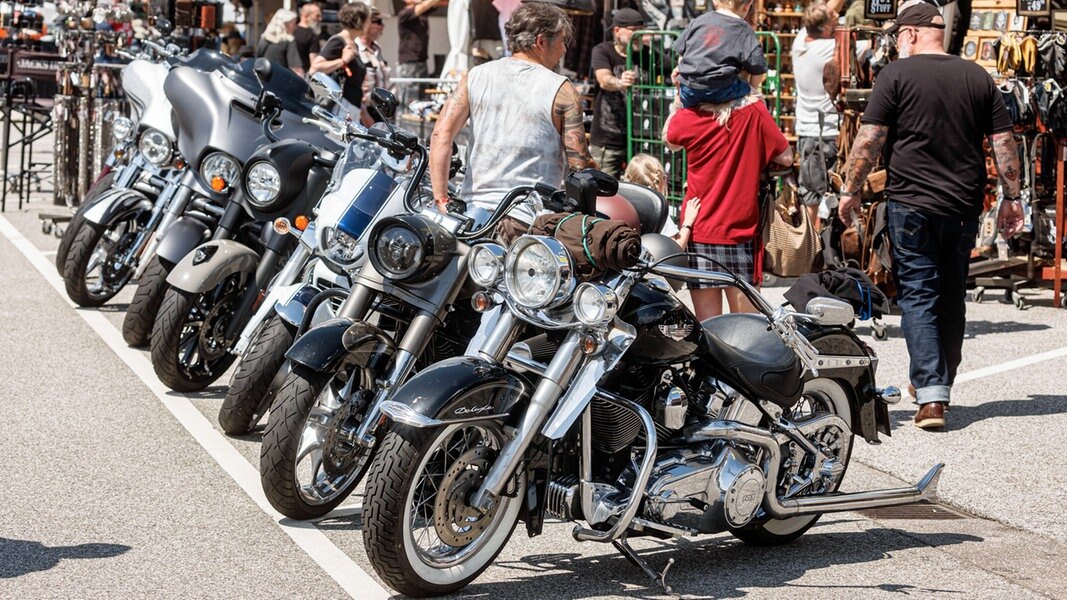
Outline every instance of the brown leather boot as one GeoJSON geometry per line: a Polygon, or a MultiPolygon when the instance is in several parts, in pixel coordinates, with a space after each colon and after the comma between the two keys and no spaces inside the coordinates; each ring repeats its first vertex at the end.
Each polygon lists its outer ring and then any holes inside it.
{"type": "Polygon", "coordinates": [[[926,430],[937,429],[941,429],[945,427],[945,418],[944,414],[945,408],[945,403],[939,402],[932,402],[934,403],[921,404],[914,418],[914,423],[916,427],[926,430]]]}

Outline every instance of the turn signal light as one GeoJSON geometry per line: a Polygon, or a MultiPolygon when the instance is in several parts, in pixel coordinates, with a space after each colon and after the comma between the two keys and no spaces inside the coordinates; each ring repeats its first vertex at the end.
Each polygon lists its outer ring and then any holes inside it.
{"type": "Polygon", "coordinates": [[[595,336],[591,334],[585,334],[580,339],[579,344],[581,352],[586,355],[593,355],[600,349],[600,340],[595,336]]]}
{"type": "Polygon", "coordinates": [[[214,176],[211,180],[211,186],[213,190],[217,192],[221,192],[225,190],[227,186],[226,181],[220,176],[214,176]]]}
{"type": "Polygon", "coordinates": [[[274,221],[272,225],[275,232],[281,235],[284,235],[290,232],[290,222],[285,218],[279,218],[274,221]]]}
{"type": "Polygon", "coordinates": [[[297,230],[301,231],[305,231],[309,224],[309,218],[303,215],[298,215],[294,221],[294,225],[297,230]]]}
{"type": "Polygon", "coordinates": [[[472,308],[478,312],[486,312],[494,307],[494,303],[490,295],[484,291],[479,291],[474,294],[471,299],[472,308]]]}
{"type": "Polygon", "coordinates": [[[175,165],[177,169],[182,169],[186,167],[186,162],[182,159],[180,158],[176,160],[175,165]]]}

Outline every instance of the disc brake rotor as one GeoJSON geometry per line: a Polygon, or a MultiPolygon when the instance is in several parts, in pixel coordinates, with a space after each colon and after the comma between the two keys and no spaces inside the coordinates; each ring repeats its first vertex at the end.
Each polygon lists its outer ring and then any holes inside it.
{"type": "Polygon", "coordinates": [[[478,488],[489,466],[489,459],[492,452],[488,446],[480,446],[466,452],[458,458],[442,479],[434,504],[434,523],[437,534],[443,542],[453,547],[463,547],[473,542],[483,533],[484,529],[494,522],[494,516],[501,503],[497,503],[487,512],[483,513],[468,505],[468,499],[478,488]]]}
{"type": "Polygon", "coordinates": [[[366,402],[369,392],[365,390],[359,392],[349,401],[345,401],[334,411],[326,425],[322,451],[323,469],[331,478],[352,473],[366,455],[367,449],[355,442],[353,435],[366,402]]]}
{"type": "Polygon", "coordinates": [[[236,300],[236,294],[229,294],[219,299],[204,317],[203,323],[199,332],[199,346],[201,354],[206,361],[211,361],[220,358],[227,353],[229,346],[224,333],[229,320],[233,313],[233,306],[236,300]]]}

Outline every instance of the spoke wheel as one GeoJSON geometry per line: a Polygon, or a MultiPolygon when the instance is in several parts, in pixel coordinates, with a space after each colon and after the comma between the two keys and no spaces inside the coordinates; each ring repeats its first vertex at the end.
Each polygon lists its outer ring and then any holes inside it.
{"type": "MultiPolygon", "coordinates": [[[[789,495],[827,494],[837,491],[848,467],[854,437],[850,431],[841,432],[831,426],[810,434],[809,438],[815,445],[836,458],[838,476],[829,482],[823,481],[817,489],[807,488],[796,490],[790,487],[796,479],[807,477],[816,466],[811,463],[811,457],[804,457],[802,452],[794,451],[791,443],[783,446],[782,459],[776,484],[778,496],[789,495]]],[[[816,378],[806,382],[801,400],[783,416],[799,426],[807,420],[830,413],[836,414],[847,422],[851,422],[851,409],[847,394],[838,382],[824,378],[816,378]]],[[[763,546],[779,545],[791,542],[802,535],[818,521],[820,515],[806,515],[789,518],[759,520],[744,527],[730,530],[734,536],[749,544],[763,546]]]]}
{"type": "Polygon", "coordinates": [[[141,230],[135,215],[106,227],[87,222],[80,227],[69,248],[63,274],[65,287],[69,297],[80,306],[91,307],[100,306],[112,298],[127,284],[134,270],[122,262],[141,230]]]}
{"type": "Polygon", "coordinates": [[[347,497],[362,478],[374,452],[356,443],[355,434],[370,400],[372,377],[356,366],[347,366],[334,373],[318,373],[299,366],[290,372],[271,409],[261,448],[261,483],[268,499],[279,512],[293,519],[311,519],[327,514],[347,497]]]}
{"type": "Polygon", "coordinates": [[[231,341],[224,338],[224,332],[232,317],[243,290],[239,274],[235,274],[205,293],[195,294],[172,288],[167,292],[152,332],[151,355],[154,370],[162,382],[175,391],[189,392],[202,390],[223,374],[236,357],[229,352],[231,341]]]}

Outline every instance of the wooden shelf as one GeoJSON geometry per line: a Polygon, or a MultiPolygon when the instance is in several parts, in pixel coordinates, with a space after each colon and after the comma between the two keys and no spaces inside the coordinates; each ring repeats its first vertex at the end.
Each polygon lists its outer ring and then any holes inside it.
{"type": "Polygon", "coordinates": [[[803,17],[803,12],[791,11],[776,11],[772,10],[768,11],[764,10],[758,14],[763,15],[769,17],[781,17],[798,18],[803,17]]]}

